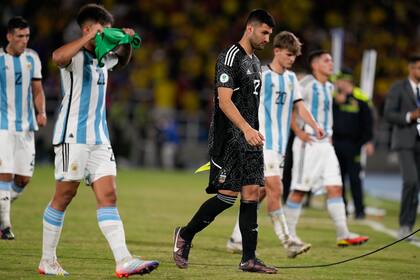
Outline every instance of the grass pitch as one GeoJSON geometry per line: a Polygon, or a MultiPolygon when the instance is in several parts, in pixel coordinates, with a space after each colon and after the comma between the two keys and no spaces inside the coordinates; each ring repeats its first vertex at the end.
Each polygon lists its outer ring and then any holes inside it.
{"type": "MultiPolygon", "coordinates": [[[[118,208],[125,227],[127,243],[131,253],[150,259],[158,259],[161,263],[160,267],[151,274],[142,277],[152,279],[326,279],[420,279],[420,248],[403,242],[368,257],[332,267],[304,269],[279,269],[278,275],[259,275],[240,272],[237,268],[241,256],[226,252],[225,246],[235,221],[238,209],[238,203],[221,215],[206,229],[197,235],[190,253],[190,269],[180,270],[172,263],[172,233],[175,226],[187,223],[202,202],[209,197],[204,191],[207,180],[207,174],[194,175],[190,172],[172,172],[132,169],[134,170],[120,170],[117,178],[118,186],[118,208]]],[[[390,236],[372,230],[368,227],[350,220],[350,230],[370,236],[370,242],[359,247],[339,248],[335,246],[335,232],[326,210],[314,209],[305,209],[298,227],[298,233],[303,240],[312,243],[313,247],[309,252],[295,259],[287,259],[283,250],[272,229],[263,204],[260,210],[258,254],[267,264],[282,266],[312,265],[329,263],[360,255],[394,241],[390,236]]],[[[41,254],[42,230],[42,217],[45,207],[53,195],[54,188],[53,169],[48,166],[37,166],[33,179],[21,198],[12,205],[12,222],[16,240],[12,241],[0,241],[0,279],[41,279],[36,271],[41,254]]],[[[114,272],[115,267],[111,252],[97,225],[95,199],[91,189],[81,185],[77,196],[72,203],[66,213],[63,231],[57,252],[60,263],[70,274],[69,279],[115,279],[114,272]]],[[[387,215],[383,221],[387,227],[397,227],[398,203],[369,198],[368,205],[387,209],[387,215]]]]}

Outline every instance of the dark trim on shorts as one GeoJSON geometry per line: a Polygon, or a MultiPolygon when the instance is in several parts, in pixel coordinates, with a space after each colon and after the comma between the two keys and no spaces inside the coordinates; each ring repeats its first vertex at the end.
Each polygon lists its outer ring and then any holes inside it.
{"type": "Polygon", "coordinates": [[[68,143],[64,143],[60,146],[62,146],[62,154],[63,168],[63,172],[68,172],[69,158],[69,145],[68,143]]]}

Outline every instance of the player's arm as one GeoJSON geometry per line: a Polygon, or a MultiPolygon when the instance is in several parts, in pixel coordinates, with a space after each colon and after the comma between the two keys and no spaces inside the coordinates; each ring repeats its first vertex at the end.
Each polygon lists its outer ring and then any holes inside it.
{"type": "Polygon", "coordinates": [[[71,60],[83,46],[95,37],[97,33],[103,31],[103,27],[98,22],[89,27],[89,32],[84,35],[80,38],[76,40],[64,45],[53,52],[52,57],[53,62],[58,66],[62,68],[70,64],[71,60]]]}
{"type": "Polygon", "coordinates": [[[263,145],[264,139],[263,135],[257,130],[251,127],[248,123],[242,116],[237,108],[234,104],[231,99],[234,91],[230,88],[218,87],[219,106],[220,108],[229,120],[244,133],[245,138],[248,143],[253,146],[259,146],[263,145]]]}
{"type": "Polygon", "coordinates": [[[312,143],[312,140],[309,134],[307,133],[302,129],[298,126],[296,118],[297,113],[294,111],[292,111],[291,124],[291,129],[292,129],[296,136],[304,142],[312,143]]]}
{"type": "Polygon", "coordinates": [[[32,79],[31,84],[36,112],[36,116],[37,124],[42,127],[46,125],[47,121],[46,111],[45,106],[45,97],[43,88],[41,80],[33,80],[32,79]]]}
{"type": "Polygon", "coordinates": [[[298,114],[303,120],[306,124],[310,125],[315,132],[318,139],[321,139],[324,135],[324,131],[320,128],[310,112],[309,111],[302,100],[298,100],[294,105],[294,108],[296,108],[298,114]]]}

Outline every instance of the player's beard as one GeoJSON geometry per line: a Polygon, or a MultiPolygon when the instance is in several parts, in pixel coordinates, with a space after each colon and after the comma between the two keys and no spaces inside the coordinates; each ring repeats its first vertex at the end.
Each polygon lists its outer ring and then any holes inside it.
{"type": "Polygon", "coordinates": [[[254,50],[263,50],[266,44],[267,43],[261,43],[259,44],[255,42],[251,39],[250,41],[251,45],[252,46],[254,50]]]}

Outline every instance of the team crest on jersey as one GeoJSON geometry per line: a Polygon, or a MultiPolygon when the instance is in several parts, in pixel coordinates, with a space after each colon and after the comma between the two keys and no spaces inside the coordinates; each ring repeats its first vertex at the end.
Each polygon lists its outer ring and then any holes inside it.
{"type": "Polygon", "coordinates": [[[76,172],[78,168],[78,167],[76,163],[72,163],[70,167],[70,169],[72,172],[76,172]]]}
{"type": "Polygon", "coordinates": [[[0,166],[2,166],[2,160],[0,158],[0,166]]]}
{"type": "Polygon", "coordinates": [[[219,79],[221,83],[225,83],[229,81],[229,77],[226,73],[222,73],[219,78],[219,79]]]}
{"type": "Polygon", "coordinates": [[[28,62],[27,67],[29,70],[32,68],[32,64],[30,63],[29,64],[28,62]]]}
{"type": "Polygon", "coordinates": [[[226,178],[226,172],[223,170],[219,176],[218,181],[221,185],[222,184],[225,182],[226,178]]]}

